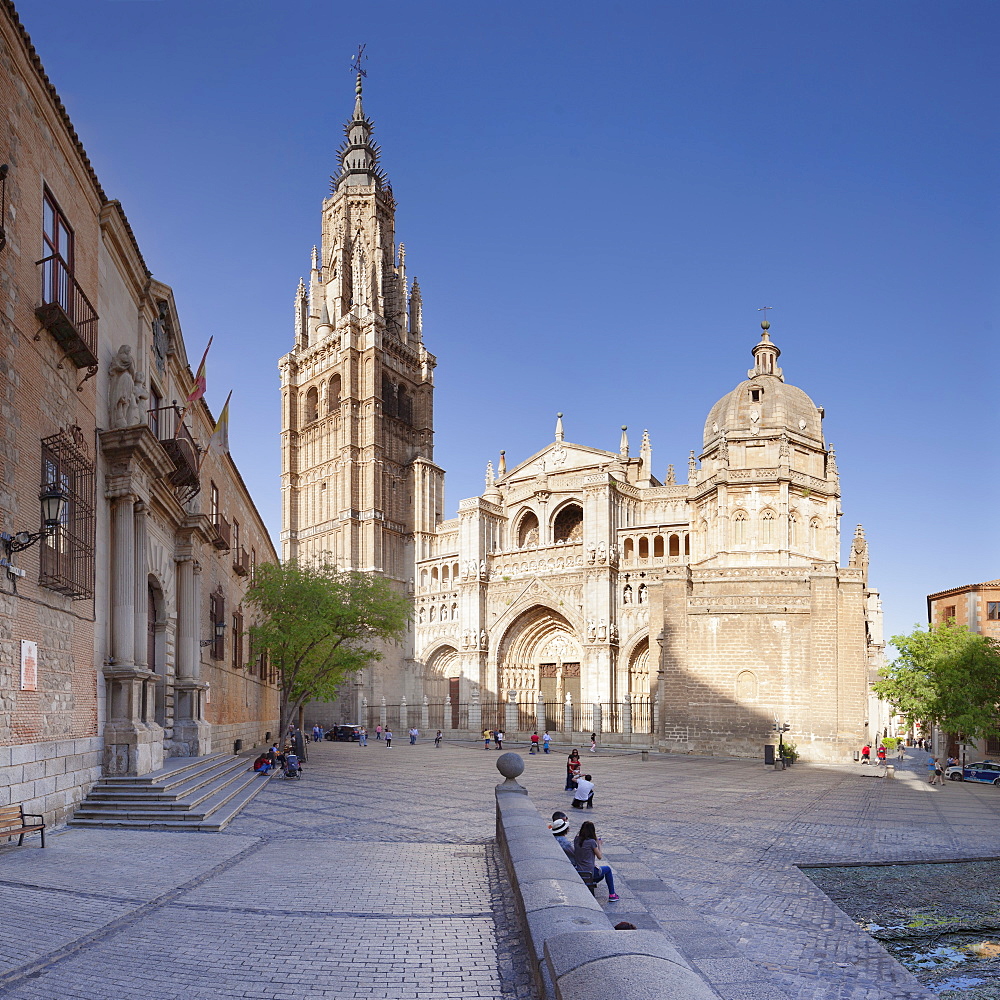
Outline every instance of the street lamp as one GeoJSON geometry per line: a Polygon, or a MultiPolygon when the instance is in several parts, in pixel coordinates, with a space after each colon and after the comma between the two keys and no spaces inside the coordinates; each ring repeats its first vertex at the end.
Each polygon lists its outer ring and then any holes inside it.
{"type": "Polygon", "coordinates": [[[205,647],[210,646],[223,639],[225,633],[226,623],[224,622],[217,622],[213,624],[214,636],[212,639],[200,640],[200,646],[205,647]]]}
{"type": "Polygon", "coordinates": [[[36,532],[21,531],[11,535],[3,533],[0,537],[8,555],[25,550],[43,538],[55,533],[62,521],[68,500],[67,495],[58,486],[50,485],[40,494],[42,529],[36,532]]]}

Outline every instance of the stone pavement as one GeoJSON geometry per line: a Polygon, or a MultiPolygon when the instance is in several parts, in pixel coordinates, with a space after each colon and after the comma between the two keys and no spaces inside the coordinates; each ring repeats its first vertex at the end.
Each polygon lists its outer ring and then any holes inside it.
{"type": "MultiPolygon", "coordinates": [[[[0,938],[0,997],[75,1000],[137,996],[150,1000],[345,998],[487,998],[529,1000],[526,959],[493,845],[496,752],[471,745],[368,746],[325,743],[314,747],[301,782],[271,778],[266,789],[223,834],[65,830],[52,836],[46,849],[0,847],[0,912],[19,916],[0,938]]],[[[562,790],[566,749],[533,758],[517,746],[525,759],[523,782],[543,815],[562,807],[574,822],[591,817],[605,841],[607,860],[619,871],[621,903],[609,904],[603,887],[598,900],[633,923],[665,927],[727,1000],[786,997],[798,1000],[880,1000],[931,996],[804,876],[796,865],[1000,855],[1000,788],[972,784],[926,785],[919,751],[892,782],[875,776],[876,768],[799,765],[779,773],[757,762],[655,755],[645,764],[638,755],[604,751],[583,757],[597,784],[596,809],[578,814],[562,790]]]]}

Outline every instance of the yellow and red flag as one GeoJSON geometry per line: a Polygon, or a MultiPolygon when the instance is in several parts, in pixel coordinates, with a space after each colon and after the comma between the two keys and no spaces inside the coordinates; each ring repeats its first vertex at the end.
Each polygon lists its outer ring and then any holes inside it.
{"type": "Polygon", "coordinates": [[[209,340],[204,353],[200,364],[196,372],[194,388],[187,398],[187,405],[195,402],[205,394],[207,382],[206,377],[206,365],[207,355],[211,346],[214,336],[214,334],[209,340]]]}

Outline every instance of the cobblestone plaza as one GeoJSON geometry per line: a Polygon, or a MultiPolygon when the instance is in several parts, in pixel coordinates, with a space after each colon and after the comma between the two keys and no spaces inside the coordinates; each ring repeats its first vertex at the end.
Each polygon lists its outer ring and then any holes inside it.
{"type": "MultiPolygon", "coordinates": [[[[16,998],[238,998],[530,998],[528,971],[509,894],[493,847],[495,754],[467,744],[435,749],[429,741],[413,746],[314,745],[302,781],[276,779],[223,834],[74,830],[55,831],[44,851],[33,844],[0,848],[0,906],[19,923],[0,944],[0,995],[16,998]]],[[[974,784],[929,787],[921,771],[924,755],[914,752],[893,781],[876,777],[876,768],[802,765],[777,773],[757,762],[652,754],[650,760],[603,750],[585,758],[597,786],[593,818],[616,873],[621,902],[610,904],[602,886],[597,900],[640,927],[661,928],[722,997],[867,1000],[932,996],[816,887],[797,865],[980,857],[997,853],[1000,790],[974,784]]],[[[565,747],[548,755],[528,756],[522,781],[542,815],[570,804],[563,789],[565,747]]]]}

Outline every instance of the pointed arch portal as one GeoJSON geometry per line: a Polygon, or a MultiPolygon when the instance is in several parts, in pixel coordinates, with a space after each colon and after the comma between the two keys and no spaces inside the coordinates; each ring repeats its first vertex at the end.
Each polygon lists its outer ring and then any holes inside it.
{"type": "Polygon", "coordinates": [[[566,694],[571,694],[574,704],[580,703],[582,648],[573,627],[565,617],[545,606],[535,606],[521,613],[510,625],[501,640],[498,657],[498,689],[502,696],[510,689],[536,697],[540,691],[544,701],[554,705],[565,701],[566,694]]]}

